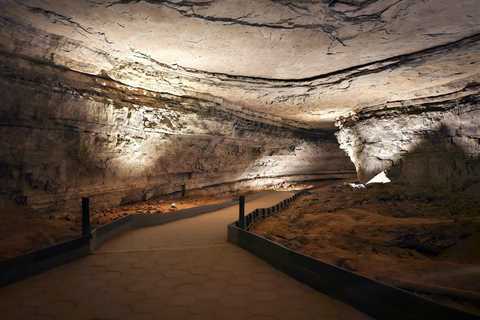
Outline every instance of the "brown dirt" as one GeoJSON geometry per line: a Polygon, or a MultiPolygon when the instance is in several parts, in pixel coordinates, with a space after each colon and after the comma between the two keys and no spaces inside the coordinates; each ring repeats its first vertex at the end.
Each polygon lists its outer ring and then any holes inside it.
{"type": "Polygon", "coordinates": [[[301,197],[288,209],[255,225],[253,229],[258,234],[315,258],[387,283],[405,288],[425,295],[432,299],[480,314],[480,199],[465,193],[428,195],[422,192],[408,191],[393,185],[373,185],[365,189],[355,189],[344,183],[328,184],[310,191],[310,194],[301,197]]]}
{"type": "MultiPolygon", "coordinates": [[[[0,212],[0,260],[7,259],[78,237],[81,233],[80,220],[80,214],[60,214],[50,215],[40,214],[26,207],[16,205],[12,203],[7,203],[2,205],[0,212]]],[[[113,208],[98,212],[92,213],[92,228],[109,223],[124,216],[136,214],[173,214],[179,210],[224,202],[232,199],[232,195],[221,195],[217,197],[200,196],[177,199],[171,199],[152,200],[113,208]]]]}
{"type": "Polygon", "coordinates": [[[28,208],[15,205],[11,203],[4,203],[0,209],[0,260],[14,257],[35,250],[74,238],[80,234],[80,225],[68,217],[57,217],[45,215],[41,215],[28,208]]]}
{"type": "Polygon", "coordinates": [[[179,210],[208,205],[217,204],[232,200],[233,196],[231,195],[222,195],[217,197],[207,196],[201,196],[181,198],[154,199],[143,202],[125,205],[118,207],[105,210],[94,214],[92,220],[92,224],[94,227],[106,224],[125,216],[136,214],[171,214],[176,212],[179,210]]]}

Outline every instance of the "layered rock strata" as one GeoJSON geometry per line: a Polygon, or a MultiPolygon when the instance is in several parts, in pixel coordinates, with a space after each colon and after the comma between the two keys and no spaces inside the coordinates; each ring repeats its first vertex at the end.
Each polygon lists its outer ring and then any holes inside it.
{"type": "Polygon", "coordinates": [[[427,190],[440,189],[461,190],[477,184],[480,180],[480,84],[473,82],[457,92],[448,95],[390,103],[362,110],[348,117],[340,119],[337,123],[340,130],[337,135],[341,148],[345,150],[355,165],[360,180],[366,182],[384,169],[393,181],[427,190]]]}
{"type": "Polygon", "coordinates": [[[331,127],[335,118],[354,109],[397,100],[406,100],[454,92],[469,82],[478,80],[480,25],[480,7],[477,0],[370,0],[340,1],[306,0],[298,1],[280,0],[210,0],[178,1],[150,0],[146,1],[128,0],[65,1],[53,0],[0,0],[0,50],[23,55],[85,73],[109,77],[128,85],[154,91],[218,101],[226,108],[268,117],[302,127],[331,127]]]}
{"type": "Polygon", "coordinates": [[[259,188],[296,180],[307,180],[342,176],[352,172],[353,167],[336,142],[332,132],[305,130],[226,111],[217,103],[196,98],[180,97],[130,87],[108,79],[84,74],[36,61],[2,54],[0,66],[0,89],[4,93],[0,111],[1,195],[40,210],[57,211],[78,208],[80,196],[92,196],[95,208],[142,200],[175,192],[190,192],[197,189],[216,187],[215,191],[259,188]]]}
{"type": "Polygon", "coordinates": [[[55,210],[70,206],[80,195],[98,194],[97,205],[118,204],[178,191],[200,190],[217,185],[219,189],[242,189],[294,180],[314,179],[351,170],[348,159],[338,148],[332,134],[335,119],[342,117],[338,139],[352,159],[363,182],[385,168],[399,181],[412,185],[446,186],[458,189],[476,179],[477,129],[475,124],[480,70],[480,7],[477,0],[301,0],[190,0],[90,0],[72,1],[50,0],[0,0],[0,20],[1,88],[5,94],[0,109],[2,195],[39,208],[55,210]]]}

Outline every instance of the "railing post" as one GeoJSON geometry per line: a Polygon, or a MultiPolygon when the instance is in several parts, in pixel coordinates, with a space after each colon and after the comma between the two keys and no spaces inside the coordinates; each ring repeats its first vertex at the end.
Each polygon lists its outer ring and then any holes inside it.
{"type": "Polygon", "coordinates": [[[245,195],[244,197],[243,195],[239,197],[239,218],[238,223],[239,221],[239,226],[241,229],[245,229],[245,195]]]}
{"type": "Polygon", "coordinates": [[[90,202],[88,197],[83,197],[82,200],[82,236],[85,237],[90,237],[91,233],[90,216],[89,204],[90,202]]]}

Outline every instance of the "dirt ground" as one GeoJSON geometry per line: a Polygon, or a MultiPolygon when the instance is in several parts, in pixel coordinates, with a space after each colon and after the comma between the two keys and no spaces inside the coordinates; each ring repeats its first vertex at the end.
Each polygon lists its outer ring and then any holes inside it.
{"type": "MultiPolygon", "coordinates": [[[[0,261],[78,237],[81,233],[80,220],[80,214],[60,214],[50,215],[40,214],[26,207],[16,205],[12,203],[5,203],[0,209],[0,261]]],[[[179,210],[200,206],[225,202],[231,200],[233,196],[228,194],[214,197],[208,196],[187,197],[179,199],[172,198],[153,200],[121,206],[93,213],[91,223],[93,228],[109,223],[124,216],[136,214],[173,214],[179,210]]]]}
{"type": "Polygon", "coordinates": [[[41,215],[26,207],[16,205],[12,203],[4,203],[0,209],[0,261],[7,258],[11,258],[22,254],[74,238],[80,234],[80,226],[69,218],[55,218],[45,215],[41,215]]]}
{"type": "Polygon", "coordinates": [[[320,260],[417,293],[446,304],[480,314],[480,200],[475,192],[468,191],[454,194],[442,193],[434,195],[403,189],[390,184],[375,184],[363,189],[355,188],[344,182],[325,184],[314,189],[307,195],[301,197],[288,209],[255,225],[253,231],[267,238],[320,260]]]}
{"type": "Polygon", "coordinates": [[[179,210],[202,206],[222,203],[233,199],[232,195],[226,194],[228,195],[210,196],[201,196],[180,198],[160,199],[154,199],[143,202],[125,205],[95,213],[92,218],[92,226],[94,227],[106,224],[124,216],[136,214],[172,214],[179,210]]]}

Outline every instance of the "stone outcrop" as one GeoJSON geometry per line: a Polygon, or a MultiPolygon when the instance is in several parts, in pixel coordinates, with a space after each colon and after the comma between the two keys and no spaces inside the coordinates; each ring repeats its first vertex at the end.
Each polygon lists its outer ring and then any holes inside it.
{"type": "Polygon", "coordinates": [[[463,190],[480,182],[480,83],[471,83],[462,90],[450,95],[406,101],[377,106],[357,113],[349,117],[340,119],[337,123],[340,129],[337,135],[341,148],[345,150],[355,164],[359,179],[364,183],[380,172],[385,170],[392,181],[402,183],[412,187],[418,187],[427,191],[438,189],[463,190]]]}
{"type": "Polygon", "coordinates": [[[308,131],[225,111],[215,102],[148,91],[127,86],[108,79],[91,76],[26,59],[3,55],[0,64],[0,89],[4,93],[0,113],[1,195],[22,202],[38,210],[51,211],[78,209],[80,195],[92,196],[95,208],[142,200],[176,192],[191,193],[208,188],[212,192],[240,189],[251,189],[269,187],[290,181],[312,180],[351,174],[353,168],[329,131],[308,131]]]}

